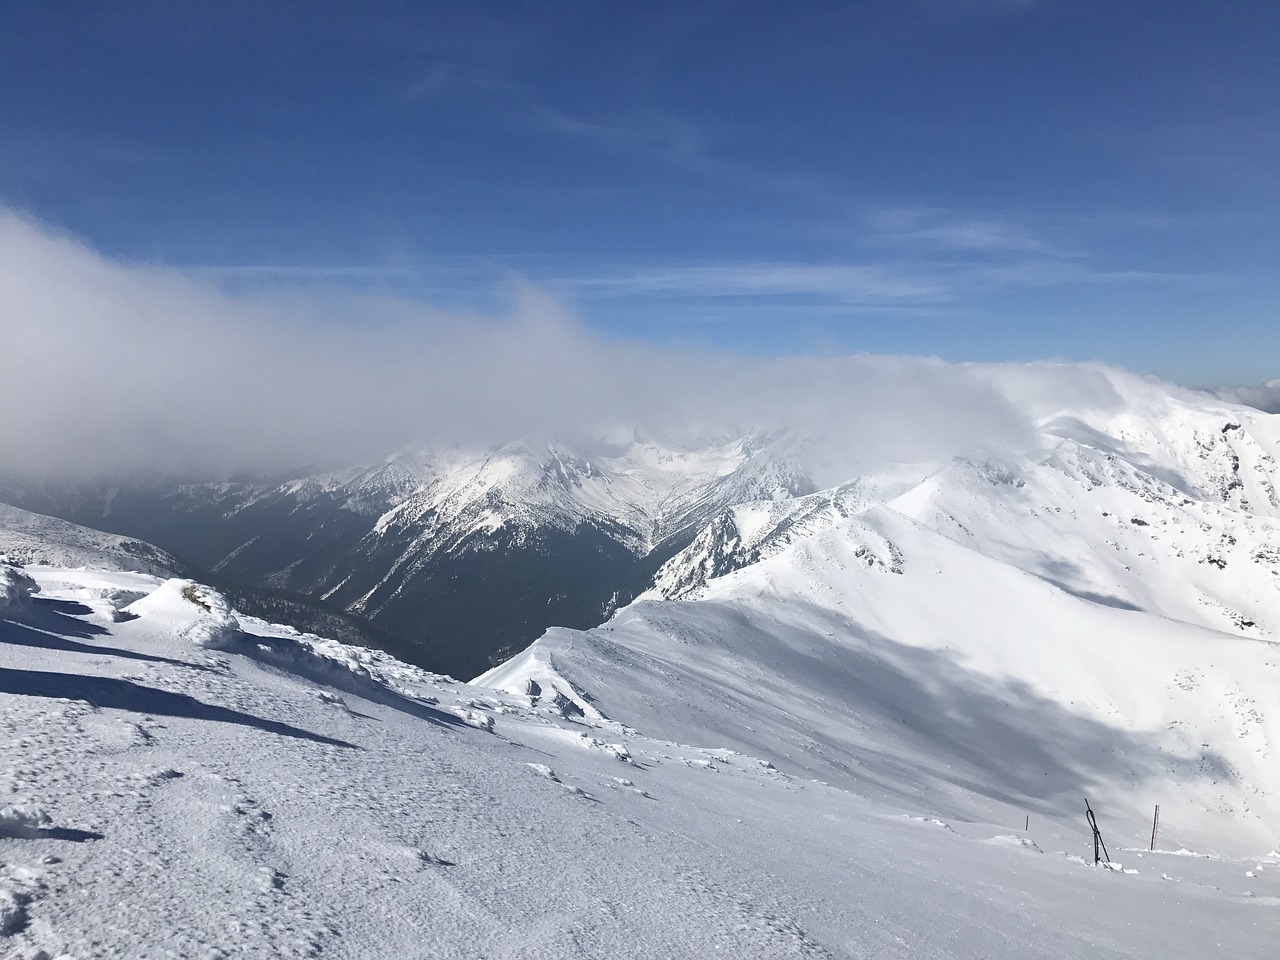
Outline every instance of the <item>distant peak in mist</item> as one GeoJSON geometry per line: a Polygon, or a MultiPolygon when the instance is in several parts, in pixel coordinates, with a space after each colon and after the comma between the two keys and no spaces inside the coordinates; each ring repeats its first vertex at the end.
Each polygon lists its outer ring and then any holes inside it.
{"type": "Polygon", "coordinates": [[[1254,407],[1268,413],[1280,414],[1280,377],[1256,386],[1237,386],[1212,388],[1208,392],[1219,398],[1254,407]]]}

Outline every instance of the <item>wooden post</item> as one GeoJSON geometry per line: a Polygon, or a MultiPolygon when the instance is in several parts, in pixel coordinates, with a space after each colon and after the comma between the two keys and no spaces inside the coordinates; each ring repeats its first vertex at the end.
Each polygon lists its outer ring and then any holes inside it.
{"type": "Polygon", "coordinates": [[[1029,813],[1026,816],[1026,821],[1024,825],[1024,832],[1029,832],[1029,813]]]}
{"type": "Polygon", "coordinates": [[[1149,850],[1154,852],[1154,846],[1157,836],[1159,817],[1159,805],[1156,803],[1153,818],[1153,825],[1149,850]]]}

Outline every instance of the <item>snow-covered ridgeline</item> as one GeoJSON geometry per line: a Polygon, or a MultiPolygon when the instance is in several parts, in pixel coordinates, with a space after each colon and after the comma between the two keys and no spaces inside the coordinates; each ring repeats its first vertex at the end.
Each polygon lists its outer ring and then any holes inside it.
{"type": "Polygon", "coordinates": [[[1158,802],[1191,841],[1232,849],[1279,841],[1280,789],[1273,750],[1280,737],[1280,509],[1276,494],[1280,418],[1189,394],[1158,392],[1144,380],[1116,374],[1120,404],[1066,408],[1045,403],[1039,434],[1026,450],[975,450],[913,477],[909,468],[801,498],[733,505],[660,570],[653,590],[595,631],[552,630],[523,655],[477,679],[516,693],[538,667],[540,685],[568,683],[608,716],[657,734],[698,731],[696,742],[728,744],[876,796],[928,798],[949,813],[992,817],[990,803],[1025,805],[1066,815],[1085,793],[1105,798],[1136,826],[1158,802]],[[886,756],[911,758],[899,766],[876,761],[886,756]]]}
{"type": "Polygon", "coordinates": [[[48,564],[71,567],[78,566],[134,570],[164,576],[176,575],[185,566],[174,557],[151,544],[131,538],[114,535],[0,503],[0,553],[22,563],[48,564]]]}
{"type": "MultiPolygon", "coordinates": [[[[653,590],[594,631],[557,630],[470,686],[388,658],[243,616],[199,582],[32,567],[0,625],[0,944],[16,956],[202,954],[281,956],[915,956],[1008,957],[1269,956],[1271,915],[1280,905],[1278,738],[1276,419],[1114,373],[1108,402],[1063,401],[1030,380],[1005,385],[1038,426],[1022,445],[966,450],[941,464],[882,465],[826,492],[780,483],[797,460],[750,459],[710,483],[743,483],[723,501],[690,499],[710,522],[661,572],[653,590]],[[1086,795],[1097,809],[1117,870],[1094,870],[1082,809],[1086,795]],[[1158,851],[1146,853],[1154,804],[1162,807],[1158,851]]],[[[498,504],[520,471],[503,474],[498,504]]]]}

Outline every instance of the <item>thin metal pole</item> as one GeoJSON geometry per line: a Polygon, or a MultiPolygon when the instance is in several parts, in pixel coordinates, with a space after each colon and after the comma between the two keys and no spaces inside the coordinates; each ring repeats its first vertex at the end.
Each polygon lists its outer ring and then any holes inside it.
{"type": "Polygon", "coordinates": [[[1159,804],[1156,804],[1153,819],[1153,825],[1150,845],[1149,850],[1154,852],[1154,845],[1156,841],[1159,819],[1159,804]]]}
{"type": "Polygon", "coordinates": [[[1095,815],[1086,798],[1085,802],[1086,808],[1086,817],[1092,831],[1094,843],[1095,865],[1101,862],[1104,855],[1107,863],[1110,863],[1110,857],[1097,824],[1095,815]]]}

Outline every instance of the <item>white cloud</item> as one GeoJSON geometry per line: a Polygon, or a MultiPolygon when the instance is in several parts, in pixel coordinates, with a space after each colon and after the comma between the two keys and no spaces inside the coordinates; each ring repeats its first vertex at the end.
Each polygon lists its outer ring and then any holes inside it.
{"type": "MultiPolygon", "coordinates": [[[[573,437],[588,431],[633,427],[669,437],[790,427],[808,436],[840,470],[877,462],[933,460],[978,444],[1021,443],[1029,436],[1028,422],[986,370],[925,358],[864,356],[753,358],[604,340],[539,291],[515,285],[503,316],[442,312],[409,300],[297,288],[283,292],[228,293],[208,278],[166,268],[115,263],[78,242],[11,213],[0,213],[0,471],[91,474],[159,469],[221,476],[239,470],[350,463],[378,458],[415,439],[487,444],[523,437],[573,437]]],[[[845,293],[868,288],[879,297],[898,295],[892,282],[859,274],[812,275],[786,268],[754,278],[747,271],[703,275],[695,279],[761,293],[821,282],[845,293]]],[[[1105,382],[1079,374],[1067,377],[1106,404],[1105,382]]]]}
{"type": "Polygon", "coordinates": [[[704,134],[698,126],[678,116],[653,111],[607,120],[589,120],[534,102],[528,109],[526,119],[545,131],[579,141],[599,150],[628,154],[643,158],[653,157],[680,167],[696,169],[706,172],[716,167],[709,158],[704,134]]]}
{"type": "Polygon", "coordinates": [[[919,207],[890,207],[873,211],[866,219],[870,232],[865,241],[873,245],[920,246],[961,253],[1053,253],[1050,245],[1042,238],[1033,234],[1015,221],[996,217],[963,215],[945,208],[919,207]]]}
{"type": "Polygon", "coordinates": [[[949,291],[946,285],[888,266],[869,264],[812,264],[777,262],[750,262],[668,267],[576,281],[578,286],[603,290],[614,294],[689,295],[699,297],[778,296],[815,296],[851,304],[870,304],[904,302],[933,303],[945,298],[949,291]]]}
{"type": "Polygon", "coordinates": [[[1273,379],[1257,386],[1241,386],[1217,388],[1210,391],[1214,396],[1224,399],[1254,407],[1269,413],[1280,414],[1280,379],[1273,379]]]}

